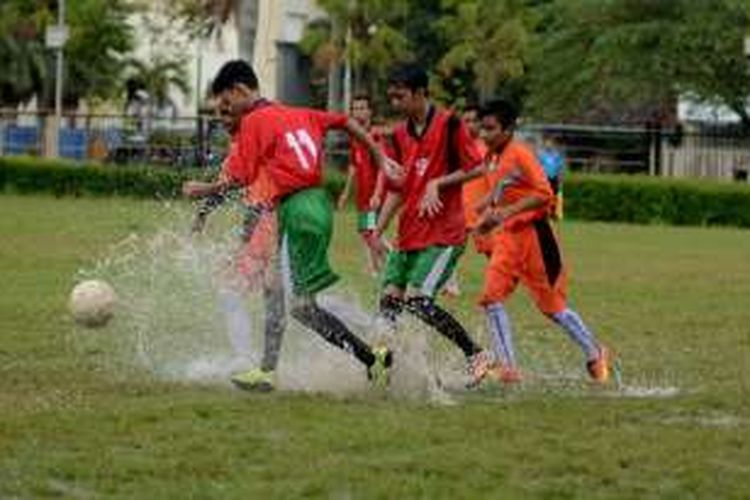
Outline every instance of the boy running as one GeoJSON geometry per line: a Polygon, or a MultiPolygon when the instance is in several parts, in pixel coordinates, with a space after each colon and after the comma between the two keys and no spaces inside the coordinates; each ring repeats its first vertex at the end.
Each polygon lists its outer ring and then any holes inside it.
{"type": "MultiPolygon", "coordinates": [[[[415,65],[404,65],[394,70],[389,77],[388,96],[395,109],[407,118],[394,128],[392,148],[395,158],[405,169],[404,177],[397,185],[390,181],[388,193],[380,214],[376,231],[370,243],[376,251],[385,252],[381,236],[397,210],[401,209],[395,250],[388,255],[384,275],[384,289],[380,302],[380,315],[392,331],[395,327],[396,318],[404,308],[449,339],[461,349],[473,372],[478,368],[475,361],[482,350],[472,339],[462,325],[448,312],[435,303],[435,296],[452,273],[464,248],[466,233],[460,183],[483,173],[482,158],[461,121],[455,115],[435,107],[429,100],[427,74],[415,65]]],[[[472,373],[478,379],[479,373],[472,373]]]]}
{"type": "MultiPolygon", "coordinates": [[[[315,295],[339,279],[331,269],[328,259],[328,247],[332,236],[333,208],[328,196],[320,186],[322,178],[323,141],[326,131],[332,128],[341,128],[368,145],[381,168],[390,168],[381,152],[363,130],[345,115],[303,108],[294,108],[267,101],[260,97],[257,78],[251,67],[243,61],[231,61],[221,68],[212,85],[212,93],[222,106],[233,107],[248,100],[252,106],[241,119],[237,142],[238,161],[232,163],[229,173],[231,180],[219,180],[209,189],[189,182],[184,187],[185,191],[221,192],[234,184],[252,185],[262,170],[267,173],[275,188],[274,201],[278,203],[279,234],[281,238],[282,265],[289,268],[294,293],[291,316],[320,335],[328,342],[352,354],[366,367],[368,376],[378,386],[386,385],[392,357],[391,352],[384,348],[374,350],[352,332],[334,315],[317,305],[315,295]]],[[[389,171],[395,177],[395,169],[389,171]]]]}
{"type": "MultiPolygon", "coordinates": [[[[273,205],[273,186],[265,173],[245,190],[243,202],[244,220],[242,230],[242,245],[236,257],[236,270],[241,280],[233,280],[221,294],[221,304],[226,315],[232,342],[237,352],[248,354],[251,323],[246,307],[243,291],[249,287],[262,285],[265,309],[264,350],[260,367],[243,373],[234,375],[231,380],[236,385],[248,390],[269,391],[275,388],[275,373],[286,323],[283,284],[276,249],[278,245],[276,218],[273,205]]],[[[237,161],[237,134],[240,118],[223,108],[220,112],[221,119],[231,138],[229,153],[223,163],[220,178],[228,179],[232,163],[237,161]]],[[[205,198],[197,210],[192,227],[194,232],[201,232],[209,214],[227,199],[221,193],[205,198]]]]}
{"type": "Polygon", "coordinates": [[[482,108],[480,115],[485,140],[491,152],[498,155],[498,166],[493,178],[498,179],[493,198],[496,203],[483,214],[478,226],[480,232],[486,234],[495,228],[499,230],[493,236],[491,258],[485,270],[484,288],[481,303],[485,309],[493,341],[493,349],[500,362],[500,380],[507,382],[515,382],[521,379],[514,353],[511,326],[504,304],[520,282],[527,287],[538,308],[548,317],[562,328],[584,353],[588,373],[596,382],[605,383],[609,376],[609,354],[607,349],[597,341],[576,312],[568,307],[566,299],[566,273],[557,239],[549,221],[550,207],[555,199],[544,172],[530,147],[513,138],[517,112],[513,106],[504,101],[495,101],[482,108]],[[503,182],[512,176],[513,183],[503,182]]]}

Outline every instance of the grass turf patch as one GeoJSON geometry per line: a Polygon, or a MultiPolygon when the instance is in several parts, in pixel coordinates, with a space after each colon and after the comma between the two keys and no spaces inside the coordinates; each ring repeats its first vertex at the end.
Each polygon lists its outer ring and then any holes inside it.
{"type": "MultiPolygon", "coordinates": [[[[104,254],[109,245],[133,232],[148,236],[174,215],[153,202],[118,199],[55,199],[51,197],[0,196],[0,274],[3,278],[0,313],[0,497],[223,498],[308,497],[377,498],[409,497],[454,498],[496,497],[599,498],[742,498],[750,488],[749,407],[750,311],[744,306],[750,293],[750,232],[725,229],[651,227],[564,222],[563,243],[571,268],[571,302],[604,340],[616,348],[623,360],[626,382],[636,387],[676,387],[680,392],[670,398],[620,397],[594,390],[481,391],[463,396],[459,405],[441,408],[422,401],[385,400],[365,394],[343,396],[285,393],[255,396],[212,385],[162,381],[145,375],[124,377],[111,373],[99,353],[77,349],[65,304],[76,270],[104,254]]],[[[569,370],[581,370],[578,354],[561,333],[540,316],[522,293],[509,304],[522,364],[532,366],[538,357],[553,358],[569,370]]],[[[338,214],[333,253],[335,266],[344,278],[344,286],[372,305],[374,287],[364,269],[353,213],[338,214]]],[[[473,303],[481,281],[481,259],[470,254],[462,263],[462,297],[445,303],[466,323],[478,329],[482,323],[473,303]]]]}

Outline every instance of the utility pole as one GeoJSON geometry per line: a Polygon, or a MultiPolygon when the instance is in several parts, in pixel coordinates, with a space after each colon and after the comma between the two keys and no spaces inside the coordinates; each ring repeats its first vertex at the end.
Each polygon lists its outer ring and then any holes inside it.
{"type": "Polygon", "coordinates": [[[48,156],[58,156],[59,150],[59,144],[60,130],[62,123],[63,70],[64,62],[64,46],[68,37],[68,30],[65,24],[65,0],[58,0],[58,20],[57,25],[48,26],[46,31],[45,42],[47,47],[56,50],[55,111],[54,123],[49,129],[47,149],[48,156]]]}

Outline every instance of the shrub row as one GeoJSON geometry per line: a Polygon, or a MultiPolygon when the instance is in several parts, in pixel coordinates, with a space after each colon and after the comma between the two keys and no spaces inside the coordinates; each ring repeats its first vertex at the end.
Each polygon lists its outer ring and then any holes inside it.
{"type": "Polygon", "coordinates": [[[641,176],[589,175],[574,175],[566,178],[564,189],[565,216],[572,219],[627,222],[645,224],[657,223],[676,225],[725,225],[743,227],[750,227],[750,187],[746,184],[732,184],[693,179],[689,180],[654,178],[641,176]]]}
{"type": "Polygon", "coordinates": [[[179,195],[181,183],[189,176],[188,172],[161,168],[101,166],[58,160],[51,160],[27,157],[1,157],[0,162],[0,188],[21,193],[38,193],[45,192],[60,196],[103,195],[114,195],[140,197],[173,197],[179,195]]]}
{"type": "MultiPolygon", "coordinates": [[[[191,170],[160,167],[99,165],[29,157],[0,157],[0,191],[4,190],[20,193],[50,193],[56,196],[109,196],[113,195],[146,198],[173,198],[179,196],[182,183],[187,179],[208,178],[215,174],[215,170],[191,170]]],[[[326,187],[334,196],[343,190],[344,176],[334,172],[326,177],[326,187]]]]}
{"type": "MultiPolygon", "coordinates": [[[[614,221],[649,224],[654,223],[681,225],[727,225],[750,228],[750,186],[694,180],[672,180],[635,176],[591,175],[571,175],[566,178],[564,188],[566,217],[583,220],[614,221]]],[[[181,183],[186,179],[210,175],[210,171],[182,170],[163,168],[102,166],[26,157],[0,157],[0,189],[23,193],[47,192],[59,196],[106,195],[171,198],[179,195],[181,183]]],[[[328,169],[324,186],[334,197],[341,193],[345,177],[334,169],[328,169]]]]}

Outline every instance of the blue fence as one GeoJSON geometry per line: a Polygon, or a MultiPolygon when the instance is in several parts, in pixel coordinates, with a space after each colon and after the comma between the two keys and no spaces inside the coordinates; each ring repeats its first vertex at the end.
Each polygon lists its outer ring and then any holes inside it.
{"type": "MultiPolygon", "coordinates": [[[[142,163],[188,166],[205,165],[210,158],[224,154],[227,140],[219,125],[206,116],[171,119],[146,119],[135,117],[115,115],[65,115],[59,133],[58,153],[61,157],[77,160],[91,159],[119,164],[142,163]]],[[[43,155],[45,147],[44,125],[51,115],[38,113],[20,113],[0,110],[0,155],[43,155]]]]}

